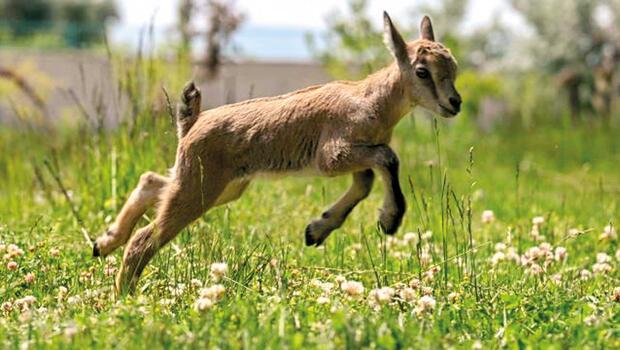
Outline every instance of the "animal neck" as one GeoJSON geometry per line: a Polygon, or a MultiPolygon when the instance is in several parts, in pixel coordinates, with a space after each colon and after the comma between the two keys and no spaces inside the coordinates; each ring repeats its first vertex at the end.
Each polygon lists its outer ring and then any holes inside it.
{"type": "Polygon", "coordinates": [[[363,81],[362,85],[364,96],[370,100],[378,117],[384,120],[387,127],[391,128],[395,126],[400,120],[412,107],[412,102],[410,98],[409,84],[396,63],[394,63],[369,76],[363,81]]]}

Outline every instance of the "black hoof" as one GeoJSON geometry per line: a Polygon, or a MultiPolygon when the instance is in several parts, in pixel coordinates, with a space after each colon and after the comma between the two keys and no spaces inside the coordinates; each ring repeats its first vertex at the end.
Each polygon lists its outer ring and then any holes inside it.
{"type": "Polygon", "coordinates": [[[382,222],[380,220],[377,224],[380,230],[385,234],[389,235],[393,235],[397,232],[400,225],[400,221],[397,221],[392,223],[388,225],[386,225],[382,222]]]}
{"type": "Polygon", "coordinates": [[[308,225],[305,230],[305,242],[306,246],[311,246],[317,244],[317,242],[311,233],[311,225],[308,225]]]}
{"type": "Polygon", "coordinates": [[[101,256],[99,248],[96,242],[95,242],[93,246],[93,257],[99,257],[101,256]]]}

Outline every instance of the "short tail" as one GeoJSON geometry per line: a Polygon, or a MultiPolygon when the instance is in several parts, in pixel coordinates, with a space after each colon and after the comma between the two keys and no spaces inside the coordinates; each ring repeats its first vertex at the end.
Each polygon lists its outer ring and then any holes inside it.
{"type": "Polygon", "coordinates": [[[201,104],[201,93],[193,81],[189,81],[184,87],[181,97],[181,101],[178,106],[176,118],[177,120],[177,128],[178,138],[180,139],[187,134],[196,121],[200,112],[201,104]]]}

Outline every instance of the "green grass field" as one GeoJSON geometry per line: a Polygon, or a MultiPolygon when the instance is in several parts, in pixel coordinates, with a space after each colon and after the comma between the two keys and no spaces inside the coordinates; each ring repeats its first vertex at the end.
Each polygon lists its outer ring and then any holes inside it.
{"type": "MultiPolygon", "coordinates": [[[[0,135],[0,348],[7,348],[356,348],[620,348],[620,256],[616,226],[620,217],[620,139],[617,131],[585,126],[576,129],[561,122],[530,129],[515,128],[487,134],[477,131],[468,115],[459,116],[452,125],[440,119],[435,126],[422,116],[404,118],[391,143],[401,158],[401,178],[408,202],[408,212],[399,233],[392,238],[381,235],[375,225],[383,190],[378,180],[372,194],[320,248],[305,248],[303,232],[306,224],[345,191],[351,179],[288,178],[270,182],[256,181],[238,202],[209,211],[160,252],[144,272],[136,296],[117,299],[113,292],[113,277],[121,258],[121,251],[104,260],[93,259],[84,232],[94,238],[107,227],[144,170],[164,172],[173,162],[176,145],[175,130],[166,114],[143,114],[134,128],[126,126],[107,132],[65,129],[48,132],[1,128],[0,135]],[[212,263],[226,262],[226,274],[211,273],[212,263]]],[[[142,224],[154,214],[148,212],[142,224]]]]}

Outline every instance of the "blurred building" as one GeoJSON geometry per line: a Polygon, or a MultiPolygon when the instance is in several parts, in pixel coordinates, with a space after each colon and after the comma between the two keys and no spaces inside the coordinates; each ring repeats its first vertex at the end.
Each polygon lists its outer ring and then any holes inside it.
{"type": "MultiPolygon", "coordinates": [[[[27,66],[38,74],[20,71],[20,75],[38,93],[43,95],[47,111],[47,118],[54,119],[96,113],[105,115],[108,125],[114,125],[123,106],[116,106],[125,98],[119,95],[118,82],[106,56],[80,50],[36,52],[38,51],[18,50],[0,50],[0,64],[6,68],[27,66]]],[[[315,84],[327,82],[331,79],[319,63],[307,62],[241,61],[239,62],[225,62],[215,77],[207,82],[198,80],[203,93],[203,106],[211,108],[228,103],[238,102],[253,97],[274,96],[315,84]]],[[[15,120],[16,106],[9,101],[0,97],[0,121],[7,122],[15,120]]],[[[193,71],[200,72],[201,67],[198,63],[193,71]]],[[[179,93],[170,91],[175,96],[179,93]]]]}

